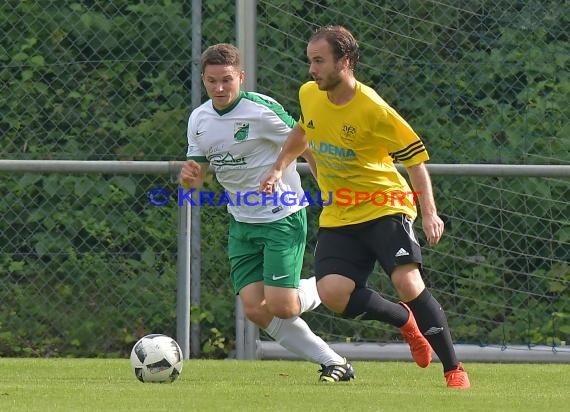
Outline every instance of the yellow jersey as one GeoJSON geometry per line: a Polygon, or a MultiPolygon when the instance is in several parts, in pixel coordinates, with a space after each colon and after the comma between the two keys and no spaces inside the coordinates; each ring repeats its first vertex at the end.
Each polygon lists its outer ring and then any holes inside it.
{"type": "Polygon", "coordinates": [[[395,161],[409,167],[428,160],[429,156],[422,141],[407,122],[371,88],[357,81],[355,96],[347,104],[339,106],[330,102],[325,91],[319,90],[315,81],[310,81],[301,86],[299,93],[301,112],[299,123],[308,138],[309,146],[315,157],[317,166],[317,180],[320,190],[318,202],[324,206],[320,218],[320,227],[337,227],[365,222],[387,215],[403,213],[414,219],[417,215],[416,199],[407,182],[395,167],[395,161]]]}

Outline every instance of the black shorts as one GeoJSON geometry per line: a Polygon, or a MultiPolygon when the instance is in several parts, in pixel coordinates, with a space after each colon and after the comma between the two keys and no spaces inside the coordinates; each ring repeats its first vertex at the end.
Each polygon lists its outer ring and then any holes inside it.
{"type": "Polygon", "coordinates": [[[418,263],[421,271],[422,258],[420,246],[412,226],[412,220],[404,214],[396,214],[379,218],[371,221],[348,226],[329,228],[320,228],[317,237],[317,245],[315,251],[315,275],[317,280],[329,274],[339,274],[354,280],[357,286],[364,288],[367,284],[367,279],[374,269],[375,263],[379,262],[386,274],[391,275],[396,266],[411,263],[418,263]]]}

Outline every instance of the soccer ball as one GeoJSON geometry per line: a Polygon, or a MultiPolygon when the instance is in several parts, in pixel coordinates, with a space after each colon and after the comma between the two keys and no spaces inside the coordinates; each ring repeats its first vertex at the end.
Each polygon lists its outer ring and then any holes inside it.
{"type": "Polygon", "coordinates": [[[142,337],[133,347],[130,357],[131,365],[134,373],[138,380],[142,382],[151,382],[155,383],[172,382],[177,379],[183,367],[183,354],[178,344],[174,339],[162,334],[152,334],[142,337]]]}

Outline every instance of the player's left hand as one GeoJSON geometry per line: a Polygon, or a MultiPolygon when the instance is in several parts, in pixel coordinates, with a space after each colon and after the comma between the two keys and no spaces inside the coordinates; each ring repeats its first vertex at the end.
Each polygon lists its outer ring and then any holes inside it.
{"type": "Polygon", "coordinates": [[[422,226],[428,242],[430,246],[436,245],[442,237],[444,230],[444,223],[440,217],[436,214],[431,215],[422,215],[422,226]]]}

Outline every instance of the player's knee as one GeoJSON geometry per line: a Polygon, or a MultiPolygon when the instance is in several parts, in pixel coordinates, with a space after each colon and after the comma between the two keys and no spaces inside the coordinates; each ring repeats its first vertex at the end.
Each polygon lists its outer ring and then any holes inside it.
{"type": "Polygon", "coordinates": [[[341,291],[332,279],[332,275],[329,279],[325,278],[320,280],[317,284],[317,291],[319,292],[319,296],[324,304],[333,304],[338,298],[339,294],[341,291]]]}
{"type": "Polygon", "coordinates": [[[292,302],[286,301],[277,300],[275,301],[267,301],[267,307],[269,311],[275,316],[282,319],[287,319],[299,315],[299,307],[292,302]]]}
{"type": "Polygon", "coordinates": [[[419,270],[415,264],[406,265],[398,266],[394,271],[391,276],[393,284],[398,293],[401,298],[405,298],[406,301],[411,300],[418,296],[425,288],[425,284],[422,278],[419,270]]]}
{"type": "Polygon", "coordinates": [[[245,305],[243,306],[244,313],[248,320],[254,323],[259,327],[264,328],[268,325],[271,320],[273,316],[264,305],[255,305],[251,306],[245,305]]]}
{"type": "Polygon", "coordinates": [[[339,299],[338,297],[334,296],[335,297],[331,296],[324,299],[321,298],[321,302],[325,307],[333,312],[341,314],[342,313],[343,313],[346,308],[346,299],[339,299]]]}
{"type": "Polygon", "coordinates": [[[336,293],[332,290],[330,288],[324,287],[318,287],[318,293],[322,303],[323,303],[328,306],[328,304],[333,303],[335,300],[336,293]]]}
{"type": "Polygon", "coordinates": [[[318,292],[322,303],[330,310],[336,313],[342,313],[344,310],[351,294],[347,291],[345,294],[342,290],[338,290],[333,283],[327,282],[319,282],[317,285],[318,292]]]}

